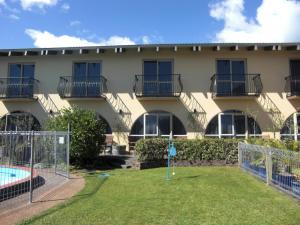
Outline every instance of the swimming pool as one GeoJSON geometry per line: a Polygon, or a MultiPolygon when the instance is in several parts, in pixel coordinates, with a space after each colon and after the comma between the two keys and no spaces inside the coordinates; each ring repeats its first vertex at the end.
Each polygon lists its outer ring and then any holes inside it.
{"type": "Polygon", "coordinates": [[[18,167],[6,167],[0,166],[0,188],[5,187],[11,184],[14,184],[22,180],[27,179],[30,177],[30,173],[26,168],[18,167]]]}

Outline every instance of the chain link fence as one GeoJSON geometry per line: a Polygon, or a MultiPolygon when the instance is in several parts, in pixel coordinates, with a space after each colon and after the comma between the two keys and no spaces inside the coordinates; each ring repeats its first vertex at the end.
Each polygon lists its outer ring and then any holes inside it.
{"type": "Polygon", "coordinates": [[[69,147],[70,137],[68,132],[42,131],[32,131],[28,132],[24,131],[10,131],[8,132],[0,132],[0,212],[4,209],[8,210],[17,206],[23,203],[32,202],[36,201],[40,198],[67,181],[69,176],[69,147]]]}
{"type": "Polygon", "coordinates": [[[239,163],[240,167],[254,175],[268,184],[274,186],[279,189],[299,199],[300,199],[300,153],[287,150],[283,150],[261,146],[254,145],[242,143],[239,143],[239,163]]]}

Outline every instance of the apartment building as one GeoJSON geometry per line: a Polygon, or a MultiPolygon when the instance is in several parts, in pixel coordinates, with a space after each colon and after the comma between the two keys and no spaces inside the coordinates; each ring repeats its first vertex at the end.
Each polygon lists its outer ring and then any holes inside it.
{"type": "Polygon", "coordinates": [[[2,130],[17,130],[40,129],[48,117],[54,116],[61,108],[75,106],[93,110],[107,122],[107,135],[112,135],[115,142],[131,148],[137,139],[158,136],[168,136],[172,130],[174,136],[178,138],[212,137],[219,138],[242,138],[253,137],[298,139],[300,135],[300,77],[300,43],[287,43],[249,44],[245,43],[219,44],[170,44],[123,46],[104,46],[75,48],[27,49],[0,49],[0,113],[2,130]],[[25,121],[23,126],[21,121],[25,121]]]}

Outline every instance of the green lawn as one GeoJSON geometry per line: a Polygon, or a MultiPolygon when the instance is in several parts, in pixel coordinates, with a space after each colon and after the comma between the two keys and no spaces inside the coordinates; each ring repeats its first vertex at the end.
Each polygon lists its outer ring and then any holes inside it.
{"type": "Polygon", "coordinates": [[[295,200],[281,193],[273,188],[268,187],[262,182],[236,168],[226,167],[200,167],[198,168],[176,168],[176,174],[171,181],[165,181],[165,168],[138,171],[134,170],[119,170],[109,171],[110,177],[105,180],[97,178],[99,173],[86,175],[86,186],[83,191],[67,203],[51,210],[22,224],[61,225],[68,224],[72,225],[81,224],[111,224],[115,225],[122,224],[136,225],[149,224],[153,225],[160,224],[165,225],[169,224],[234,225],[300,225],[300,204],[295,200]]]}

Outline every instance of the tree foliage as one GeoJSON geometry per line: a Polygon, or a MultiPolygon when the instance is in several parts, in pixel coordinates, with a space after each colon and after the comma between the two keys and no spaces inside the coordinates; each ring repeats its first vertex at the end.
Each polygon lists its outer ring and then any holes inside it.
{"type": "Polygon", "coordinates": [[[105,132],[106,128],[105,122],[101,118],[97,116],[96,112],[89,110],[81,109],[77,107],[73,107],[60,110],[58,115],[54,117],[49,119],[46,124],[46,129],[49,130],[63,131],[67,131],[68,127],[68,124],[70,124],[71,135],[70,156],[70,163],[76,166],[84,167],[90,165],[96,160],[99,155],[105,139],[105,132]]]}

